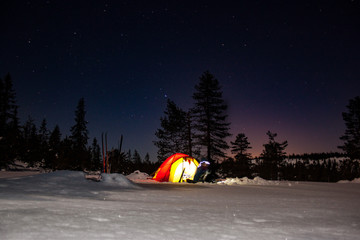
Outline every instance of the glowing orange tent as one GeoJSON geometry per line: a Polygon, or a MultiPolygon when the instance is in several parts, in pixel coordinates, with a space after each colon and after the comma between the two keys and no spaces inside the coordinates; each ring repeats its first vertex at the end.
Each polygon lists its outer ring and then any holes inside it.
{"type": "Polygon", "coordinates": [[[172,155],[165,160],[158,169],[154,175],[153,179],[161,182],[183,182],[188,179],[193,180],[196,171],[199,164],[196,159],[193,158],[188,155],[181,153],[177,153],[172,155]]]}

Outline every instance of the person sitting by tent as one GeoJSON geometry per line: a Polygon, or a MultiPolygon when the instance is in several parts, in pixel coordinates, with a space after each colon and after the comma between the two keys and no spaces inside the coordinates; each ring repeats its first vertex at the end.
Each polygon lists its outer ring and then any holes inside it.
{"type": "Polygon", "coordinates": [[[210,162],[209,162],[204,159],[203,158],[201,162],[200,162],[195,174],[193,180],[188,180],[187,182],[195,183],[201,181],[203,182],[206,181],[207,176],[210,174],[209,168],[210,164],[210,162]]]}

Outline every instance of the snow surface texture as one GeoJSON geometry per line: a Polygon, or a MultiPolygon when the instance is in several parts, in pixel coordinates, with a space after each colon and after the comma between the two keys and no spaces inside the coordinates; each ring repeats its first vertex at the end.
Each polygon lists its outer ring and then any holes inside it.
{"type": "MultiPolygon", "coordinates": [[[[86,180],[82,172],[60,171],[51,173],[10,179],[0,179],[0,239],[158,239],[257,239],[277,240],[282,239],[359,239],[360,231],[360,185],[351,183],[319,183],[273,182],[259,179],[252,181],[243,179],[241,184],[236,183],[230,186],[224,183],[218,184],[158,183],[150,182],[135,184],[120,174],[104,174],[101,182],[86,180]]],[[[139,172],[137,177],[142,181],[146,178],[139,172]]]]}
{"type": "Polygon", "coordinates": [[[280,183],[277,181],[268,181],[263,179],[259,177],[255,177],[254,179],[250,179],[246,177],[242,177],[244,178],[227,178],[226,180],[218,182],[218,184],[232,185],[236,184],[243,185],[249,185],[247,184],[256,185],[273,185],[273,184],[277,185],[280,183]]]}

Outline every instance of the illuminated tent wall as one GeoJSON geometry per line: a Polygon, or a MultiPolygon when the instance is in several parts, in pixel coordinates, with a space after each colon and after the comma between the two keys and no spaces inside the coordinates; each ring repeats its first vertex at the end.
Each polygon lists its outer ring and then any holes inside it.
{"type": "Polygon", "coordinates": [[[183,182],[189,179],[193,180],[195,173],[199,163],[193,158],[185,154],[180,153],[176,153],[165,160],[158,169],[154,175],[153,179],[161,182],[183,182]]]}

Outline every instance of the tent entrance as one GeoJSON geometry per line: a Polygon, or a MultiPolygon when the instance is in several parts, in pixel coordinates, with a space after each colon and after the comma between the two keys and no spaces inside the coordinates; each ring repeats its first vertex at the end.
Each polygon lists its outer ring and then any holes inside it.
{"type": "Polygon", "coordinates": [[[169,180],[169,182],[183,182],[189,179],[193,180],[197,167],[197,165],[190,159],[184,158],[180,158],[172,164],[170,171],[169,180]]]}

